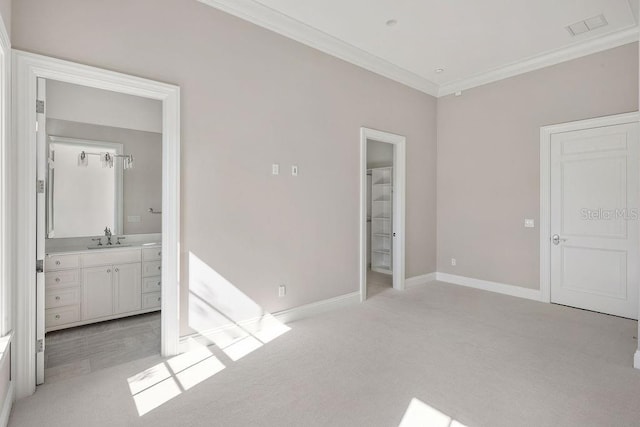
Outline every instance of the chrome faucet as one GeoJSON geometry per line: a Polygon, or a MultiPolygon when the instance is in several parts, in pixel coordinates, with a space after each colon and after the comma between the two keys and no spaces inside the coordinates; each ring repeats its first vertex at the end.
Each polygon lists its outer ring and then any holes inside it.
{"type": "Polygon", "coordinates": [[[107,238],[107,245],[112,245],[111,239],[112,235],[112,233],[109,227],[106,227],[104,231],[107,238]]]}

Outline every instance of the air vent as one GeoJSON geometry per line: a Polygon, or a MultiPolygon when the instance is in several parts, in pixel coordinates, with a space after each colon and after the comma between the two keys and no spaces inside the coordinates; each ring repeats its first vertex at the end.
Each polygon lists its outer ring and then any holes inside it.
{"type": "Polygon", "coordinates": [[[572,36],[576,36],[608,25],[608,23],[604,15],[600,14],[591,18],[575,23],[566,27],[569,32],[572,36]]]}

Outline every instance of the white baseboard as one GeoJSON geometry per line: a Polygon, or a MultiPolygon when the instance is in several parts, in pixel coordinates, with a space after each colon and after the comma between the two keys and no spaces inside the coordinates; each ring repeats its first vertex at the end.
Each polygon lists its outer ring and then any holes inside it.
{"type": "Polygon", "coordinates": [[[640,369],[640,350],[638,350],[635,352],[634,361],[634,368],[639,369],[640,369]]]}
{"type": "Polygon", "coordinates": [[[2,410],[0,413],[0,426],[7,427],[14,399],[14,382],[10,380],[8,390],[2,405],[2,410]]]}
{"type": "Polygon", "coordinates": [[[405,279],[405,288],[409,288],[420,285],[423,285],[436,280],[437,273],[430,273],[408,278],[405,279]]]}
{"type": "Polygon", "coordinates": [[[540,290],[531,289],[518,286],[482,280],[478,279],[438,272],[436,275],[436,280],[458,285],[507,295],[538,301],[542,300],[540,290]]]}
{"type": "MultiPolygon", "coordinates": [[[[351,293],[328,299],[285,310],[271,314],[266,321],[275,319],[278,323],[285,324],[297,320],[310,317],[346,306],[359,303],[360,301],[360,291],[351,293]]],[[[250,331],[260,327],[265,321],[265,317],[250,319],[241,321],[237,323],[231,323],[189,335],[180,338],[179,347],[180,352],[188,351],[194,341],[197,343],[208,345],[212,342],[216,342],[213,338],[228,331],[240,328],[250,331]]]]}

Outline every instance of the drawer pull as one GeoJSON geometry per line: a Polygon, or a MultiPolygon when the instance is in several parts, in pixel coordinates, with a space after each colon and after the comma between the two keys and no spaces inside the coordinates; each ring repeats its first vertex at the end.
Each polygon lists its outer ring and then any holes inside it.
{"type": "Polygon", "coordinates": [[[157,282],[157,286],[161,286],[161,282],[159,282],[161,281],[157,282]]]}
{"type": "Polygon", "coordinates": [[[161,297],[158,297],[157,300],[159,303],[161,301],[161,297]]]}
{"type": "Polygon", "coordinates": [[[59,266],[61,263],[59,260],[54,263],[59,266]]]}
{"type": "Polygon", "coordinates": [[[55,316],[55,319],[60,319],[61,316],[58,314],[55,316]]]}
{"type": "Polygon", "coordinates": [[[60,301],[61,297],[60,299],[60,296],[56,296],[55,299],[55,300],[60,301]]]}
{"type": "Polygon", "coordinates": [[[158,256],[161,256],[161,252],[158,252],[158,256]]]}
{"type": "Polygon", "coordinates": [[[108,273],[111,273],[111,270],[109,269],[108,268],[106,272],[108,273]]]}
{"type": "Polygon", "coordinates": [[[56,277],[55,280],[56,283],[59,283],[61,279],[58,277],[56,277]]]}
{"type": "Polygon", "coordinates": [[[161,270],[161,266],[158,266],[158,270],[161,270]]]}
{"type": "Polygon", "coordinates": [[[115,268],[115,271],[116,273],[120,271],[119,270],[118,268],[115,268]]]}

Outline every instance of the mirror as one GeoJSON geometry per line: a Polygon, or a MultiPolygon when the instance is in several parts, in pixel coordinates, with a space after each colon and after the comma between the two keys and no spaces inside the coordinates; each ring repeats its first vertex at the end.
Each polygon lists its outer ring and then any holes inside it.
{"type": "Polygon", "coordinates": [[[104,236],[106,226],[114,235],[161,234],[162,176],[162,105],[161,101],[46,79],[45,122],[39,124],[45,126],[47,137],[48,176],[46,182],[47,207],[46,211],[47,235],[48,240],[104,236]],[[108,153],[109,161],[104,160],[108,153]]]}
{"type": "Polygon", "coordinates": [[[108,227],[113,234],[123,234],[122,220],[123,216],[123,165],[129,157],[118,157],[123,155],[123,145],[116,143],[84,140],[50,136],[48,146],[48,174],[49,182],[47,200],[47,238],[59,238],[96,235],[108,227]]]}

